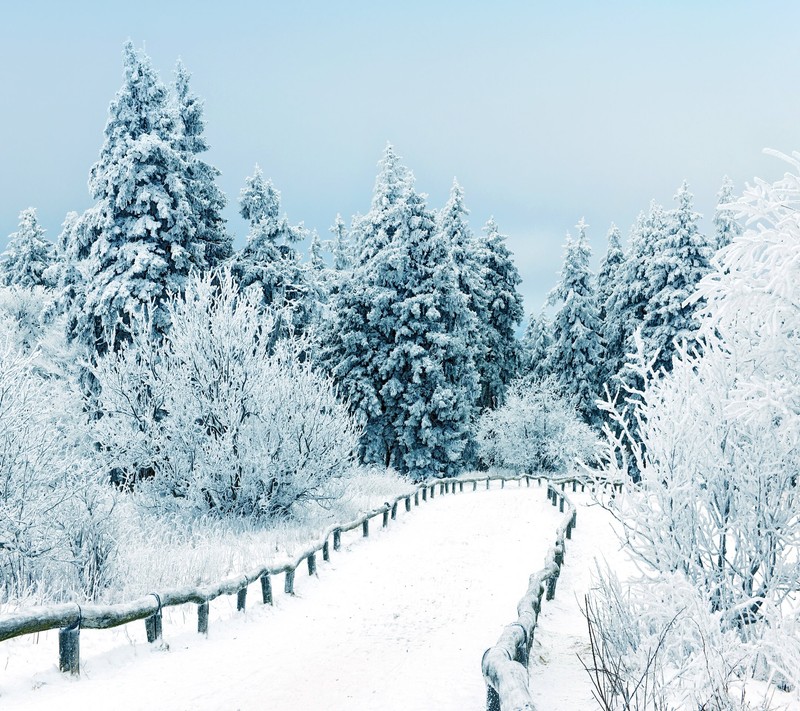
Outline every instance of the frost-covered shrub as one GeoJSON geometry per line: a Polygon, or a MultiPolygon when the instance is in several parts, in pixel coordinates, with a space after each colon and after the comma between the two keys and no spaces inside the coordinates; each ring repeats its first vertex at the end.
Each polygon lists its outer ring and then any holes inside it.
{"type": "MultiPolygon", "coordinates": [[[[797,684],[800,665],[800,640],[788,628],[797,626],[797,621],[781,620],[775,609],[767,610],[777,627],[770,637],[745,641],[727,624],[722,613],[711,611],[704,597],[692,582],[680,572],[642,580],[623,586],[612,571],[602,571],[586,601],[584,612],[589,624],[591,655],[580,658],[592,680],[595,694],[603,709],[627,711],[650,709],[717,709],[721,711],[739,711],[772,708],[768,702],[762,705],[763,693],[754,679],[769,676],[783,686],[797,684]],[[771,638],[777,635],[782,641],[778,644],[771,638]]],[[[784,708],[773,691],[768,694],[779,708],[784,708]]]]}
{"type": "Polygon", "coordinates": [[[520,379],[510,384],[505,404],[498,409],[484,412],[479,422],[477,435],[480,458],[485,465],[509,468],[522,472],[548,471],[553,472],[566,471],[578,461],[589,462],[594,459],[597,442],[594,432],[566,402],[558,396],[554,383],[548,380],[537,382],[520,379]]]}
{"type": "Polygon", "coordinates": [[[0,582],[0,599],[12,599],[33,593],[45,598],[94,597],[109,581],[109,564],[115,552],[113,505],[114,493],[93,474],[80,398],[66,379],[54,375],[44,366],[37,350],[26,352],[11,344],[9,334],[3,333],[3,344],[0,348],[0,582]]]}
{"type": "Polygon", "coordinates": [[[96,372],[101,388],[99,405],[102,416],[97,422],[98,439],[117,480],[135,484],[143,503],[201,513],[263,517],[286,516],[297,502],[330,498],[331,482],[346,476],[352,464],[359,433],[344,404],[337,399],[332,382],[312,369],[306,354],[309,342],[304,338],[277,338],[279,312],[264,311],[259,294],[251,290],[240,292],[228,271],[191,278],[183,297],[175,297],[166,305],[172,328],[162,343],[155,339],[144,314],[137,319],[131,344],[99,361],[96,372]]]}

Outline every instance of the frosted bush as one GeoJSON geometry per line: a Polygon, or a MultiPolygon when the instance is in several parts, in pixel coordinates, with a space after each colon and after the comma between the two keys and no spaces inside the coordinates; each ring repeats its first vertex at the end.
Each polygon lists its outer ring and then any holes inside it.
{"type": "Polygon", "coordinates": [[[95,371],[102,388],[99,405],[102,416],[97,422],[98,436],[103,445],[106,460],[118,480],[135,485],[143,503],[161,508],[225,515],[283,518],[296,503],[306,500],[324,501],[332,497],[331,483],[348,476],[360,432],[336,395],[331,381],[313,370],[306,355],[309,342],[303,338],[276,338],[278,312],[263,309],[259,295],[252,290],[240,293],[228,271],[191,278],[184,296],[174,298],[166,305],[172,329],[161,343],[154,336],[144,313],[137,319],[131,344],[101,361],[95,371]]]}
{"type": "Polygon", "coordinates": [[[593,431],[569,405],[557,395],[555,385],[550,381],[533,382],[525,380],[516,380],[509,388],[505,405],[495,410],[486,411],[479,421],[477,437],[480,457],[485,465],[509,468],[521,472],[539,471],[558,472],[568,471],[577,461],[591,462],[594,458],[598,442],[593,431]]]}

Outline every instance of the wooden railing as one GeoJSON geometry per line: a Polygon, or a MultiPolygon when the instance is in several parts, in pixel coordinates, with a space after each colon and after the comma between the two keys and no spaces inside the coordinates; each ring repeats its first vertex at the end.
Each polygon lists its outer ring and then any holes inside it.
{"type": "Polygon", "coordinates": [[[294,558],[283,562],[261,564],[242,574],[231,576],[218,583],[194,587],[190,586],[152,593],[130,602],[108,605],[70,603],[34,608],[0,616],[0,641],[48,630],[59,629],[59,667],[62,672],[78,675],[80,668],[80,629],[106,629],[144,619],[148,642],[155,643],[162,639],[162,608],[192,603],[197,605],[197,628],[199,633],[208,633],[209,619],[209,603],[222,595],[237,595],[237,610],[245,610],[249,585],[259,581],[262,603],[273,604],[273,578],[277,575],[284,575],[284,592],[293,596],[296,570],[305,562],[309,575],[315,575],[318,553],[324,561],[329,560],[330,551],[340,549],[342,533],[361,528],[363,538],[369,535],[370,522],[380,516],[383,528],[396,518],[399,504],[403,503],[406,511],[434,497],[438,489],[439,495],[464,491],[465,485],[472,484],[473,491],[483,482],[489,490],[491,481],[500,481],[503,488],[511,480],[530,487],[531,479],[542,483],[542,477],[523,475],[514,476],[484,475],[485,476],[430,480],[419,484],[411,491],[349,522],[329,527],[319,539],[294,558]]]}
{"type": "Polygon", "coordinates": [[[505,627],[497,643],[484,653],[481,666],[487,689],[487,711],[533,711],[534,707],[529,688],[528,660],[543,596],[548,600],[553,600],[565,555],[565,540],[569,540],[576,525],[576,508],[563,491],[569,483],[575,492],[579,485],[584,491],[586,483],[575,479],[565,479],[547,484],[547,497],[564,515],[555,533],[555,545],[549,549],[543,568],[530,576],[528,588],[517,607],[517,620],[505,627]]]}

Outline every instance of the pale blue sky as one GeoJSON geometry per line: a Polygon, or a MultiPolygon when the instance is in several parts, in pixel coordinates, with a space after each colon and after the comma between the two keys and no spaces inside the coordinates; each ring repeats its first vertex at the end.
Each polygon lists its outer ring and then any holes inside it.
{"type": "Polygon", "coordinates": [[[699,211],[711,216],[723,174],[731,175],[739,189],[756,175],[774,180],[784,170],[780,162],[762,155],[763,147],[800,151],[800,3],[716,1],[644,2],[312,2],[47,2],[3,3],[0,35],[0,245],[16,227],[19,210],[34,205],[53,240],[67,211],[88,208],[87,175],[101,145],[108,104],[121,83],[121,46],[128,37],[145,48],[166,81],[179,55],[193,74],[193,89],[205,99],[210,161],[222,171],[220,185],[229,198],[227,217],[240,245],[246,231],[236,212],[237,193],[257,161],[280,190],[289,220],[317,228],[324,239],[338,211],[346,218],[368,209],[377,161],[388,139],[396,146],[435,208],[444,204],[454,175],[463,184],[476,231],[493,214],[517,256],[528,310],[537,310],[556,279],[565,232],[585,216],[598,262],[609,223],[615,220],[625,235],[639,210],[654,198],[668,206],[682,179],[688,179],[699,211]]]}

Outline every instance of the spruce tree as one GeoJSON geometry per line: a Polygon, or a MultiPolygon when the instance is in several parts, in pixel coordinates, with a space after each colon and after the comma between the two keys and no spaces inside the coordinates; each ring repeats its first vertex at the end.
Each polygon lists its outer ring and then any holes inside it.
{"type": "Polygon", "coordinates": [[[19,213],[18,231],[10,235],[7,248],[0,256],[0,283],[4,286],[16,286],[29,289],[46,285],[45,273],[54,261],[54,246],[44,238],[45,231],[39,224],[35,208],[28,208],[19,213]]]}
{"type": "Polygon", "coordinates": [[[436,228],[434,217],[413,187],[413,176],[402,164],[391,146],[387,146],[376,182],[370,211],[357,222],[361,248],[352,278],[344,282],[334,301],[335,316],[327,332],[324,357],[352,406],[365,422],[362,450],[364,461],[394,467],[416,479],[454,474],[461,468],[460,459],[468,440],[476,376],[466,336],[471,315],[458,286],[449,242],[436,228]]]}
{"type": "Polygon", "coordinates": [[[208,150],[209,146],[203,135],[205,124],[202,101],[191,91],[189,83],[191,76],[179,59],[175,72],[175,95],[177,123],[176,141],[185,163],[185,178],[195,240],[205,246],[205,261],[210,266],[219,265],[232,254],[232,240],[226,229],[222,213],[227,200],[215,182],[220,174],[218,170],[201,159],[200,155],[208,150]]]}
{"type": "Polygon", "coordinates": [[[338,272],[346,271],[352,268],[353,262],[352,247],[347,228],[344,222],[338,213],[334,225],[330,227],[330,231],[334,236],[332,241],[331,252],[333,259],[333,269],[338,272]]]}
{"type": "Polygon", "coordinates": [[[531,315],[521,344],[522,356],[521,374],[527,378],[537,381],[541,381],[547,378],[550,374],[551,351],[553,339],[552,332],[552,324],[543,309],[538,316],[531,315]]]}
{"type": "Polygon", "coordinates": [[[642,325],[642,336],[646,354],[655,358],[655,368],[671,370],[672,358],[676,351],[676,339],[693,342],[699,325],[693,317],[699,303],[690,300],[700,279],[710,271],[711,250],[706,238],[699,230],[698,223],[701,216],[693,210],[693,197],[685,180],[675,196],[678,206],[668,214],[667,229],[655,246],[655,253],[647,263],[645,277],[649,294],[642,325]]]}
{"type": "Polygon", "coordinates": [[[96,204],[83,214],[74,228],[75,247],[85,278],[86,288],[81,301],[73,305],[70,336],[82,343],[92,352],[102,354],[129,339],[131,316],[145,304],[153,303],[152,324],[156,334],[163,334],[169,326],[165,302],[169,294],[181,292],[190,270],[207,268],[206,245],[195,239],[196,227],[186,178],[186,160],[178,142],[175,113],[169,102],[166,87],[161,83],[146,54],[127,42],[124,46],[124,82],[110,105],[104,143],[98,160],[91,169],[89,187],[96,204]]]}
{"type": "Polygon", "coordinates": [[[479,404],[481,408],[496,407],[504,402],[506,387],[518,373],[520,362],[520,351],[515,332],[524,317],[523,300],[517,288],[521,280],[512,255],[506,244],[506,236],[501,234],[495,220],[491,217],[483,229],[485,236],[479,245],[478,256],[481,266],[487,307],[485,320],[481,325],[483,329],[484,356],[481,363],[479,404]]]}
{"type": "Polygon", "coordinates": [[[601,262],[597,277],[596,297],[601,328],[604,356],[600,374],[601,383],[607,382],[615,375],[624,356],[625,331],[620,321],[614,314],[615,302],[615,289],[620,278],[625,258],[621,245],[621,233],[613,222],[607,235],[607,251],[601,262]]]}
{"type": "Polygon", "coordinates": [[[553,322],[553,340],[550,352],[549,370],[557,381],[562,394],[589,424],[596,422],[598,415],[594,402],[599,393],[599,376],[598,369],[602,353],[599,318],[594,290],[594,279],[589,267],[591,252],[586,235],[586,225],[582,218],[577,227],[579,236],[575,241],[567,234],[564,262],[560,277],[560,282],[550,295],[550,303],[558,307],[553,322]]]}
{"type": "Polygon", "coordinates": [[[294,245],[306,237],[307,233],[302,224],[295,226],[289,224],[287,217],[280,215],[280,194],[274,187],[271,180],[265,180],[262,170],[256,165],[253,176],[247,178],[245,186],[240,193],[240,214],[249,221],[250,227],[245,247],[232,257],[232,272],[241,289],[255,288],[259,290],[264,304],[290,308],[292,312],[293,326],[300,330],[306,329],[314,319],[318,307],[313,289],[301,264],[300,256],[294,245]]]}
{"type": "Polygon", "coordinates": [[[730,206],[735,200],[733,181],[725,175],[720,191],[717,195],[718,201],[714,216],[715,240],[711,246],[714,252],[728,245],[734,239],[744,233],[741,225],[736,219],[736,208],[730,206]]]}

